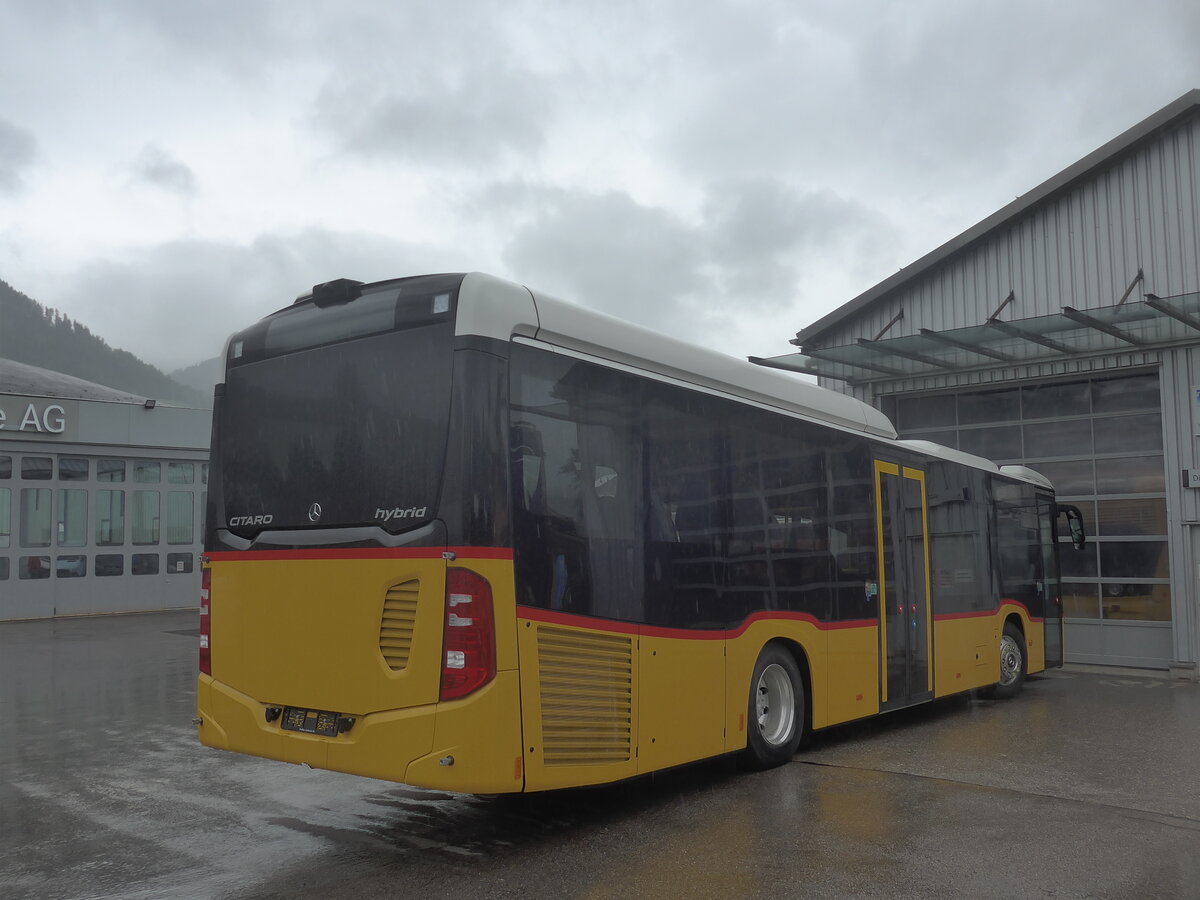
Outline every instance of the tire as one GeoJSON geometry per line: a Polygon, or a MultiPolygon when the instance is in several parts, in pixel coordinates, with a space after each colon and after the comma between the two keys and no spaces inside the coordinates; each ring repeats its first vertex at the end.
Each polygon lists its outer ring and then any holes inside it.
{"type": "Polygon", "coordinates": [[[1007,622],[1004,627],[1000,642],[1000,679],[987,693],[992,699],[1010,699],[1020,692],[1027,674],[1027,652],[1024,637],[1019,628],[1011,622],[1007,622]]]}
{"type": "Polygon", "coordinates": [[[741,757],[743,769],[762,770],[778,766],[790,761],[800,746],[806,727],[804,682],[795,658],[779,644],[768,644],[761,652],[753,671],[748,694],[747,721],[747,746],[741,757]]]}

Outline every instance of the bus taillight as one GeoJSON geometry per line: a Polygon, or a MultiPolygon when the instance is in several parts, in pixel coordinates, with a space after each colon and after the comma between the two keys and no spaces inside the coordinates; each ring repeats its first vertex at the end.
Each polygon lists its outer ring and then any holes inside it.
{"type": "Polygon", "coordinates": [[[210,636],[210,604],[211,570],[206,564],[202,569],[202,576],[200,598],[199,633],[199,669],[201,673],[211,675],[210,636]]]}
{"type": "Polygon", "coordinates": [[[446,587],[444,649],[440,696],[443,701],[464,697],[492,680],[496,673],[495,632],[491,589],[489,583],[480,576],[466,569],[451,568],[447,570],[446,587]]]}

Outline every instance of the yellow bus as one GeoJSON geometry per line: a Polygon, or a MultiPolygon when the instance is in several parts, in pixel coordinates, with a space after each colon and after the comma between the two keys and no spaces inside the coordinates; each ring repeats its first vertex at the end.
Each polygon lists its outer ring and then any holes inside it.
{"type": "Polygon", "coordinates": [[[198,737],[207,746],[431,788],[489,794],[607,783],[730,753],[757,769],[788,761],[809,732],[972,689],[1011,696],[1029,673],[1062,663],[1057,524],[1062,511],[1076,531],[1078,511],[1059,506],[1045,477],[930,444],[901,440],[881,412],[790,375],[686,344],[490,276],[473,273],[325,284],[229,339],[216,393],[201,612],[198,737]]]}

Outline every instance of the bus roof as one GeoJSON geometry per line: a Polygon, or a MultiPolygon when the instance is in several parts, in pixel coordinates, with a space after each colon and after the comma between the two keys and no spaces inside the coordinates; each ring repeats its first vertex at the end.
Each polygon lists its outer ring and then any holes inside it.
{"type": "Polygon", "coordinates": [[[853,398],[824,389],[787,372],[761,367],[731,356],[685,342],[617,318],[481,273],[470,273],[464,279],[460,288],[456,332],[503,339],[523,338],[708,390],[733,396],[832,425],[888,439],[898,436],[891,422],[880,411],[853,398]]]}

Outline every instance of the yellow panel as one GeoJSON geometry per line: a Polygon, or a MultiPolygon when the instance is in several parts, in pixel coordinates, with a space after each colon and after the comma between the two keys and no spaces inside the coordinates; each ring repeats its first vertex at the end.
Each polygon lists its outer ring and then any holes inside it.
{"type": "MultiPolygon", "coordinates": [[[[523,790],[524,780],[518,672],[501,672],[491,684],[466,699],[439,704],[437,710],[432,751],[409,764],[404,781],[418,786],[470,793],[503,793],[523,790]],[[451,766],[443,764],[448,759],[454,760],[451,766]]],[[[331,750],[331,763],[335,753],[331,750]]]]}
{"type": "Polygon", "coordinates": [[[638,672],[637,637],[631,627],[622,632],[576,626],[563,616],[552,622],[519,619],[517,640],[520,654],[521,714],[524,738],[526,790],[542,790],[615,781],[637,775],[637,678],[638,672]]]}
{"type": "Polygon", "coordinates": [[[989,614],[984,616],[969,616],[939,619],[934,624],[934,652],[933,666],[935,670],[936,696],[940,697],[996,683],[998,673],[998,641],[995,616],[989,614]]]}
{"type": "Polygon", "coordinates": [[[640,639],[638,691],[639,724],[638,729],[638,772],[646,772],[721,754],[725,743],[725,641],[713,639],[682,639],[642,635],[640,639]]]}
{"type": "Polygon", "coordinates": [[[867,627],[831,629],[826,633],[828,650],[827,685],[828,703],[819,716],[814,708],[813,728],[826,727],[876,714],[879,710],[879,627],[874,625],[867,627]]]}
{"type": "Polygon", "coordinates": [[[497,679],[465,699],[439,704],[446,562],[440,558],[268,559],[246,558],[212,562],[212,652],[214,677],[199,676],[200,741],[210,746],[378,778],[461,791],[494,792],[522,790],[521,726],[512,563],[508,560],[457,559],[452,565],[476,570],[491,584],[497,636],[497,679]],[[291,705],[339,712],[356,718],[351,730],[332,738],[281,730],[279,720],[268,723],[264,714],[270,705],[291,705]],[[437,764],[449,754],[456,758],[453,767],[437,764]]]}
{"type": "Polygon", "coordinates": [[[437,702],[440,681],[445,561],[438,559],[253,559],[212,562],[211,616],[213,677],[219,682],[264,703],[321,709],[358,715],[437,702]],[[392,671],[379,646],[388,589],[416,581],[419,585],[413,642],[407,666],[401,671],[392,671]]]}

